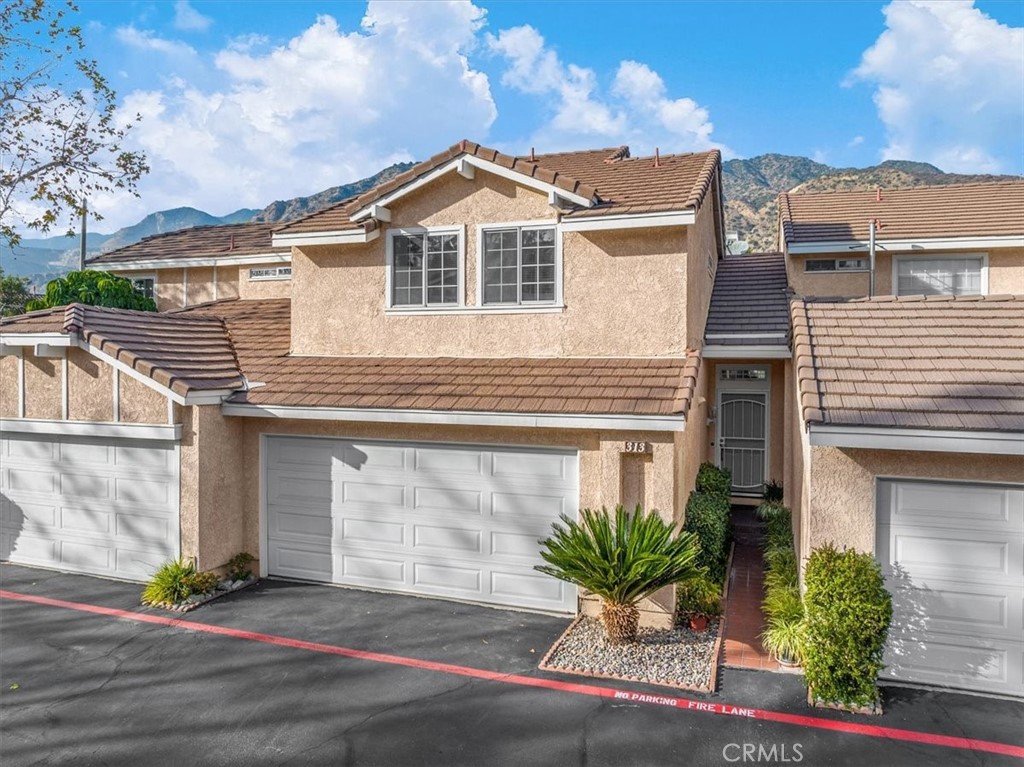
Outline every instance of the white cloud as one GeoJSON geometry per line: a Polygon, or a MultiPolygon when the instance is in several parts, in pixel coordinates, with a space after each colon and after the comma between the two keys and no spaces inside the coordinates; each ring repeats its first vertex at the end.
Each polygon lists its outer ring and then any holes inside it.
{"type": "Polygon", "coordinates": [[[848,148],[853,148],[859,146],[863,144],[865,140],[864,136],[860,135],[856,135],[847,144],[848,148]]]}
{"type": "Polygon", "coordinates": [[[929,161],[950,172],[1022,172],[1024,121],[1024,28],[1005,26],[980,11],[971,0],[916,1],[891,3],[884,9],[886,29],[863,55],[860,64],[851,74],[847,84],[863,80],[875,84],[874,98],[880,118],[886,127],[888,143],[881,155],[887,158],[929,161]]]}
{"type": "Polygon", "coordinates": [[[505,59],[507,67],[501,82],[511,89],[548,99],[550,119],[534,133],[530,140],[545,151],[593,146],[595,141],[631,144],[636,151],[651,152],[658,145],[666,152],[698,150],[719,146],[711,137],[713,126],[707,110],[689,98],[671,98],[661,76],[645,64],[628,60],[620,62],[610,88],[601,90],[595,71],[572,63],[564,63],[535,28],[527,25],[500,31],[497,35],[487,35],[488,48],[505,59]]]}
{"type": "Polygon", "coordinates": [[[141,30],[133,26],[118,27],[114,34],[119,42],[137,50],[145,52],[154,52],[170,56],[183,57],[191,57],[196,55],[196,50],[185,42],[158,37],[154,32],[147,30],[141,30]]]}
{"type": "MultiPolygon", "coordinates": [[[[261,207],[274,199],[284,199],[365,177],[396,161],[422,159],[464,137],[485,137],[497,114],[486,75],[471,67],[466,54],[475,46],[485,12],[470,3],[369,3],[360,30],[344,31],[331,16],[320,16],[311,26],[285,44],[268,49],[265,40],[251,37],[232,40],[207,63],[207,77],[165,78],[163,88],[127,93],[122,105],[124,115],[142,114],[143,120],[131,133],[132,145],[145,151],[153,171],[141,184],[142,200],[104,199],[94,203],[107,217],[103,231],[130,223],[150,211],[188,204],[220,215],[242,206],[261,207]]],[[[133,30],[123,41],[161,53],[151,35],[133,30]]]]}
{"type": "Polygon", "coordinates": [[[196,31],[200,32],[205,31],[212,25],[213,19],[202,14],[192,7],[187,0],[176,0],[174,7],[174,27],[179,30],[186,31],[196,31]]]}

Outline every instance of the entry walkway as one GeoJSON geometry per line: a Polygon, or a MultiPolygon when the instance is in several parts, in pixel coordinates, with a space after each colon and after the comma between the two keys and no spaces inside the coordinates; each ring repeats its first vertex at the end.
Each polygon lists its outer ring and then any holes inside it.
{"type": "Polygon", "coordinates": [[[731,569],[729,575],[729,589],[724,638],[724,664],[731,667],[774,671],[780,668],[779,664],[764,651],[759,636],[764,630],[764,617],[760,607],[763,597],[763,577],[764,573],[761,546],[761,524],[750,508],[736,507],[733,511],[732,523],[735,541],[731,569]]]}

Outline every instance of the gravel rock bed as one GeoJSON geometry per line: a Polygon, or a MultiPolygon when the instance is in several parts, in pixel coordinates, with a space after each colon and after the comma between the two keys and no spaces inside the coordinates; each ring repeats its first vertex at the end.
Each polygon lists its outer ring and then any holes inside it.
{"type": "Polygon", "coordinates": [[[706,632],[695,632],[684,625],[670,630],[641,628],[637,642],[625,645],[610,644],[605,638],[603,627],[598,619],[585,617],[574,624],[561,638],[540,667],[550,670],[593,676],[603,676],[631,681],[639,681],[676,687],[712,689],[711,674],[719,628],[719,620],[710,620],[706,632]]]}
{"type": "Polygon", "coordinates": [[[258,581],[258,577],[252,576],[248,579],[233,581],[226,579],[219,582],[213,591],[206,594],[193,594],[184,601],[173,604],[147,605],[152,607],[156,607],[177,612],[187,612],[227,594],[245,588],[254,584],[258,581]]]}

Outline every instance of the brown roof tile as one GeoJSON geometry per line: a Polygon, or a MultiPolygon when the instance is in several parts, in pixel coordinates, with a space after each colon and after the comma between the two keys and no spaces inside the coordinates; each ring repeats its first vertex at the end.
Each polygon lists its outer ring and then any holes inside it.
{"type": "Polygon", "coordinates": [[[882,243],[887,239],[976,236],[1024,235],[1024,178],[1022,180],[881,190],[881,201],[876,200],[876,191],[849,191],[811,194],[784,193],[779,196],[780,218],[786,243],[829,241],[868,240],[870,220],[876,219],[882,224],[877,236],[882,243]]]}
{"type": "Polygon", "coordinates": [[[725,257],[719,261],[707,320],[705,340],[706,345],[778,346],[788,343],[789,313],[785,260],[781,253],[725,257]],[[777,337],[766,337],[769,333],[777,337]]]}
{"type": "Polygon", "coordinates": [[[941,301],[920,296],[842,301],[794,300],[791,305],[796,375],[804,419],[811,423],[1024,432],[1024,297],[990,296],[981,299],[941,301]]]}
{"type": "Polygon", "coordinates": [[[148,236],[136,243],[103,254],[89,260],[90,265],[116,264],[120,262],[157,259],[206,258],[290,253],[290,247],[273,247],[271,242],[272,232],[276,224],[266,223],[242,223],[229,225],[201,226],[148,236]]]}

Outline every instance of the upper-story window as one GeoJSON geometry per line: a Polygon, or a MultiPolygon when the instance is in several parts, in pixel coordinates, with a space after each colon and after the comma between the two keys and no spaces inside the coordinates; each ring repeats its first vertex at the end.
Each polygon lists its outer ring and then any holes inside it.
{"type": "Polygon", "coordinates": [[[135,289],[141,292],[146,298],[155,299],[155,276],[147,276],[132,277],[132,282],[135,289]]]}
{"type": "Polygon", "coordinates": [[[552,227],[533,227],[517,226],[486,229],[482,231],[481,280],[482,305],[513,305],[555,303],[557,294],[556,257],[556,229],[552,227]]]}
{"type": "Polygon", "coordinates": [[[897,295],[977,295],[987,292],[984,255],[977,256],[964,256],[921,258],[898,257],[894,259],[894,287],[897,295]]]}
{"type": "Polygon", "coordinates": [[[805,259],[805,272],[811,272],[857,271],[863,271],[868,269],[868,260],[863,258],[836,258],[832,259],[805,259]]]}
{"type": "Polygon", "coordinates": [[[399,230],[390,233],[390,306],[395,307],[433,307],[458,306],[460,302],[460,268],[461,238],[458,231],[399,230]]]}

